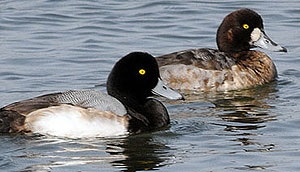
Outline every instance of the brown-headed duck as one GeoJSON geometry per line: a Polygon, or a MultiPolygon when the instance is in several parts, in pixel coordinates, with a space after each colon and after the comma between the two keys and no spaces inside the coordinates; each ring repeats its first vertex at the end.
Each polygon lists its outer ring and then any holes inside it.
{"type": "Polygon", "coordinates": [[[191,49],[186,50],[160,56],[156,58],[159,66],[161,76],[164,82],[170,87],[174,89],[181,90],[212,91],[225,91],[243,89],[265,84],[274,80],[277,76],[276,68],[269,56],[262,52],[255,50],[250,50],[251,48],[258,47],[272,51],[287,52],[286,48],[282,47],[271,40],[266,34],[264,30],[263,21],[261,16],[252,10],[248,9],[239,9],[226,16],[218,29],[216,38],[218,50],[209,48],[191,49]]]}

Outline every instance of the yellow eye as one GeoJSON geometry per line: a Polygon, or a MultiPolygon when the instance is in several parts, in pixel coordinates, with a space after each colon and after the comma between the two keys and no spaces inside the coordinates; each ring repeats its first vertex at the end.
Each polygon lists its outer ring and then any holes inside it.
{"type": "Polygon", "coordinates": [[[140,69],[139,72],[140,75],[145,75],[146,71],[144,69],[140,69]]]}
{"type": "Polygon", "coordinates": [[[247,24],[243,24],[243,28],[245,29],[249,29],[249,25],[247,24]]]}

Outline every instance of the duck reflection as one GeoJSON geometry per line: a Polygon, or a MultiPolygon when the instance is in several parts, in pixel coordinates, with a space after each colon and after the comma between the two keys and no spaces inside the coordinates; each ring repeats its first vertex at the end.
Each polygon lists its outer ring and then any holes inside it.
{"type": "Polygon", "coordinates": [[[215,106],[210,110],[213,114],[221,118],[224,122],[213,123],[216,125],[220,125],[225,126],[225,131],[248,130],[254,130],[259,128],[264,127],[266,122],[276,120],[276,116],[271,114],[270,115],[270,110],[272,101],[276,99],[277,86],[276,82],[250,89],[244,90],[226,92],[210,93],[189,93],[185,95],[186,101],[192,102],[201,100],[210,102],[215,106]]]}
{"type": "Polygon", "coordinates": [[[236,91],[224,93],[224,98],[214,100],[211,102],[215,105],[218,112],[218,116],[226,122],[225,126],[227,131],[242,130],[253,130],[264,127],[266,122],[276,120],[276,116],[271,114],[270,113],[270,108],[273,107],[269,104],[276,98],[276,91],[277,93],[276,84],[272,83],[274,84],[269,84],[264,86],[246,90],[236,91]]]}
{"type": "Polygon", "coordinates": [[[106,152],[107,152],[114,156],[123,156],[124,158],[120,160],[112,161],[111,164],[115,167],[122,168],[121,172],[122,171],[129,171],[152,170],[157,170],[161,167],[166,165],[170,161],[173,156],[169,153],[171,149],[167,146],[158,138],[153,138],[153,134],[144,134],[140,135],[135,135],[127,137],[121,140],[117,140],[108,142],[106,152]]]}
{"type": "Polygon", "coordinates": [[[164,142],[164,132],[156,132],[152,133],[120,137],[116,138],[106,138],[74,139],[70,139],[42,136],[18,136],[27,147],[21,148],[21,150],[25,149],[25,151],[16,151],[17,153],[13,156],[15,162],[21,164],[15,171],[29,172],[46,171],[53,171],[54,168],[57,171],[84,171],[91,169],[87,171],[112,171],[122,171],[126,172],[132,171],[157,170],[166,165],[174,162],[172,151],[164,142]],[[105,164],[111,164],[114,168],[109,167],[105,164]]]}

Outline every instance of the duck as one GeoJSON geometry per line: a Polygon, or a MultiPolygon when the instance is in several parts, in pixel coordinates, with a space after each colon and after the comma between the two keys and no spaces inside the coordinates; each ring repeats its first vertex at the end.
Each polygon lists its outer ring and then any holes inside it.
{"type": "Polygon", "coordinates": [[[169,115],[165,105],[154,96],[161,96],[173,100],[183,99],[182,95],[166,86],[162,81],[160,77],[158,65],[154,57],[148,53],[144,52],[132,52],[123,57],[115,64],[110,73],[107,80],[106,86],[107,94],[96,89],[78,90],[72,90],[47,94],[16,102],[0,108],[0,133],[20,133],[72,138],[107,137],[111,137],[132,134],[137,134],[143,132],[157,130],[169,125],[170,121],[169,115]]]}
{"type": "Polygon", "coordinates": [[[219,91],[223,92],[235,90],[248,89],[252,87],[260,86],[273,81],[277,79],[277,73],[276,66],[268,55],[263,52],[251,49],[257,47],[264,49],[277,52],[287,52],[286,48],[279,45],[270,39],[264,31],[263,18],[257,13],[251,9],[243,8],[232,12],[224,18],[217,31],[216,40],[218,49],[206,48],[202,48],[188,49],[163,55],[156,57],[159,67],[162,80],[170,87],[176,90],[198,92],[210,92],[219,91]]]}

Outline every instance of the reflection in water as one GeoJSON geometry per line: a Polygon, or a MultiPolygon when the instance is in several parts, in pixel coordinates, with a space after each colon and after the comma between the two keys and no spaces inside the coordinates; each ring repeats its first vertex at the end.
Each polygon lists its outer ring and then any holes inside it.
{"type": "Polygon", "coordinates": [[[224,126],[226,131],[247,130],[252,130],[260,128],[265,126],[265,122],[276,120],[276,116],[271,114],[270,114],[269,110],[272,106],[270,104],[272,100],[276,99],[276,94],[277,90],[276,87],[276,83],[269,84],[251,89],[237,91],[233,91],[222,93],[201,93],[185,94],[186,102],[196,102],[200,100],[210,102],[215,106],[210,109],[214,115],[220,117],[223,121],[213,124],[224,126]]]}
{"type": "MultiPolygon", "coordinates": [[[[210,112],[205,112],[207,116],[203,116],[203,113],[198,115],[202,117],[201,121],[208,119],[208,123],[212,125],[208,130],[213,130],[216,128],[215,132],[213,132],[213,136],[217,135],[224,139],[220,144],[218,139],[208,142],[213,144],[208,147],[213,151],[219,151],[218,147],[225,147],[224,152],[228,151],[230,155],[239,157],[241,153],[250,156],[254,153],[277,151],[277,143],[264,138],[263,129],[267,129],[268,122],[277,120],[277,116],[274,112],[274,101],[276,101],[278,96],[278,87],[277,83],[272,83],[263,86],[245,90],[236,91],[232,91],[224,93],[212,93],[204,94],[202,93],[186,95],[185,96],[190,105],[198,101],[204,101],[211,102],[214,106],[209,108],[210,112]]],[[[232,165],[231,169],[244,170],[269,169],[273,165],[266,165],[264,160],[253,163],[250,161],[245,160],[240,164],[236,166],[232,165]]],[[[210,134],[210,131],[204,132],[206,133],[210,134]]]]}
{"type": "Polygon", "coordinates": [[[259,128],[265,127],[265,122],[276,120],[276,116],[269,113],[269,109],[271,108],[270,102],[276,98],[276,94],[277,90],[276,87],[276,83],[269,84],[251,89],[237,91],[233,91],[225,93],[220,93],[214,97],[207,97],[207,100],[214,104],[217,115],[224,121],[218,125],[224,125],[226,131],[247,130],[255,130],[259,128]]]}
{"type": "Polygon", "coordinates": [[[152,170],[156,170],[165,165],[166,165],[172,156],[169,155],[170,148],[161,142],[153,139],[152,136],[154,135],[146,134],[141,135],[134,135],[122,140],[122,142],[116,142],[108,143],[107,149],[106,151],[112,155],[122,155],[126,157],[124,159],[111,162],[113,166],[125,169],[121,171],[129,171],[152,170]],[[122,151],[115,151],[120,148],[122,148],[122,151]]]}
{"type": "Polygon", "coordinates": [[[241,137],[243,138],[238,138],[231,140],[239,143],[241,143],[239,144],[245,147],[244,150],[246,152],[268,152],[273,150],[275,146],[274,144],[262,144],[252,139],[245,137],[241,137]],[[246,148],[247,147],[249,148],[246,148]]]}
{"type": "MultiPolygon", "coordinates": [[[[224,131],[228,134],[229,131],[231,136],[235,138],[230,140],[234,142],[244,150],[244,152],[267,152],[274,151],[276,145],[267,141],[263,141],[259,139],[259,133],[255,132],[260,128],[264,128],[267,124],[266,123],[270,121],[276,120],[276,115],[272,114],[270,110],[272,107],[271,102],[276,99],[277,87],[276,83],[272,83],[267,85],[246,90],[236,91],[224,93],[223,97],[219,98],[211,99],[210,100],[216,107],[217,115],[223,120],[215,124],[225,126],[224,131]]],[[[251,164],[247,163],[249,164],[244,164],[244,167],[235,167],[235,169],[242,170],[258,170],[267,169],[273,166],[271,165],[255,164],[251,164]]]]}
{"type": "MultiPolygon", "coordinates": [[[[85,171],[89,169],[92,171],[105,171],[112,168],[107,164],[109,164],[123,171],[155,170],[167,164],[173,163],[172,157],[175,157],[169,153],[170,149],[160,140],[157,134],[154,139],[151,133],[148,134],[136,135],[126,137],[114,138],[81,139],[76,140],[72,139],[51,138],[44,136],[17,136],[18,140],[20,140],[20,145],[22,145],[22,151],[18,151],[16,155],[12,155],[13,159],[10,163],[17,164],[24,164],[27,166],[19,166],[17,171],[29,172],[44,171],[50,171],[54,170],[61,171],[85,171]]],[[[6,164],[7,168],[12,164],[6,164]]]]}

